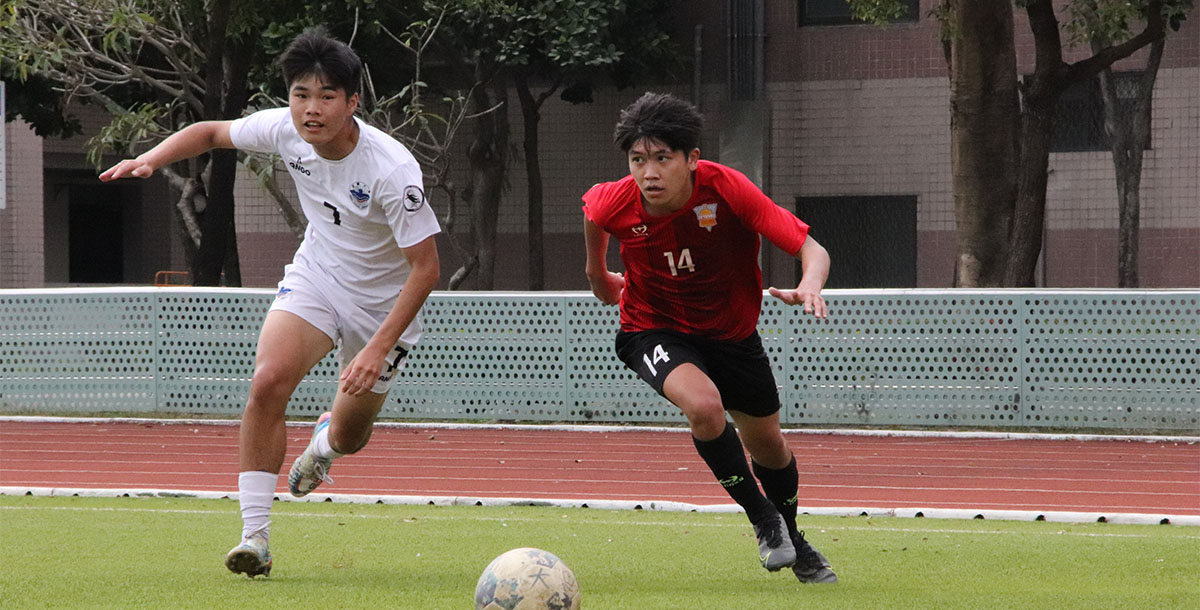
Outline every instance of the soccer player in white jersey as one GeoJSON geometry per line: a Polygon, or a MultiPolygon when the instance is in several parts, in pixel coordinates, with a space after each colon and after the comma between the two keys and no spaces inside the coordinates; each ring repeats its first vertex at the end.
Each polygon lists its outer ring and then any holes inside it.
{"type": "Polygon", "coordinates": [[[355,118],[362,68],[355,52],[317,27],[299,35],[280,58],[289,96],[288,107],[263,110],[234,121],[203,121],[184,128],[137,158],[123,160],[99,176],[105,181],[126,177],[148,178],[157,168],[220,148],[280,154],[295,184],[308,225],[302,242],[285,273],[260,332],[249,396],[241,422],[239,445],[239,497],[244,525],[240,544],[228,553],[225,563],[229,570],[252,577],[270,572],[269,511],[286,450],[285,409],[291,395],[306,373],[336,346],[341,364],[339,387],[330,412],[320,416],[310,443],[289,472],[289,491],[302,497],[328,479],[332,459],[361,450],[369,439],[376,418],[409,350],[421,337],[420,309],[439,278],[439,261],[434,236],[441,230],[424,194],[421,170],[409,150],[391,137],[355,118]]]}

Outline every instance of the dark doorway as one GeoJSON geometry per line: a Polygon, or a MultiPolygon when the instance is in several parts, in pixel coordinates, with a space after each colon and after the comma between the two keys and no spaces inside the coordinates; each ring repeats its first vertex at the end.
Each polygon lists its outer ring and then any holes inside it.
{"type": "Polygon", "coordinates": [[[121,198],[122,188],[115,186],[73,185],[69,187],[68,225],[69,229],[69,283],[80,283],[118,284],[123,282],[124,207],[121,198]]]}
{"type": "MultiPolygon", "coordinates": [[[[797,197],[797,215],[811,227],[810,234],[828,250],[832,265],[826,288],[914,288],[917,282],[916,249],[917,226],[916,215],[917,196],[828,196],[828,197],[797,197]]],[[[802,271],[796,262],[797,282],[802,271]]]]}

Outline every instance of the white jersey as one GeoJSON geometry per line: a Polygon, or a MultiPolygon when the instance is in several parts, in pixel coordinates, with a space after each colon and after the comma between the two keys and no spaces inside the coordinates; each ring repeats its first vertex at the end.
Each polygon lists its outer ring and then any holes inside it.
{"type": "Polygon", "coordinates": [[[425,197],[421,169],[409,150],[389,135],[355,118],[359,128],[359,139],[353,151],[343,159],[331,160],[320,157],[294,128],[288,107],[264,110],[233,121],[229,134],[236,149],[281,155],[295,183],[303,212],[309,223],[292,263],[323,271],[362,308],[379,311],[390,311],[411,270],[400,248],[410,247],[441,231],[437,219],[425,197]]]}

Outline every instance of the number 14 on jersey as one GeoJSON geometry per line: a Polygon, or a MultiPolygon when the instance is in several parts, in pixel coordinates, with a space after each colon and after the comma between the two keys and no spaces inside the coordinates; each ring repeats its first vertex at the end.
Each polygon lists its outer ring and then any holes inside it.
{"type": "Polygon", "coordinates": [[[685,248],[680,251],[677,260],[673,252],[667,251],[662,254],[667,260],[672,276],[679,276],[679,269],[685,269],[690,272],[695,272],[695,266],[689,248],[685,248]]]}

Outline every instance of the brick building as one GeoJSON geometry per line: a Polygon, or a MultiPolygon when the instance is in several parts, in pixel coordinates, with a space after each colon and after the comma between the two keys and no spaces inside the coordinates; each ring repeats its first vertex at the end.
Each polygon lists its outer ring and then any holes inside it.
{"type": "MultiPolygon", "coordinates": [[[[619,178],[626,172],[624,159],[610,143],[616,113],[644,90],[668,90],[696,101],[708,120],[701,155],[742,169],[779,203],[798,212],[835,255],[830,287],[947,287],[953,283],[955,222],[951,187],[949,85],[936,22],[927,16],[936,0],[920,0],[906,18],[887,28],[849,23],[842,0],[699,0],[682,4],[673,27],[678,45],[689,53],[691,74],[680,74],[672,83],[598,92],[593,104],[576,106],[551,98],[542,109],[541,138],[545,196],[546,288],[586,290],[579,197],[594,182],[619,178]]],[[[82,157],[83,138],[43,141],[21,122],[5,125],[5,207],[0,210],[0,288],[153,281],[155,270],[185,269],[172,207],[175,201],[162,179],[102,186],[82,157]]],[[[1200,15],[1192,15],[1168,40],[1154,95],[1152,143],[1143,168],[1140,275],[1143,287],[1200,287],[1200,15]]],[[[1117,201],[1111,156],[1097,122],[1100,108],[1095,86],[1075,88],[1065,96],[1050,163],[1044,251],[1037,282],[1050,287],[1115,287],[1117,280],[1117,201]]],[[[273,286],[298,243],[252,177],[239,180],[236,218],[244,286],[273,286]]],[[[520,290],[527,287],[526,192],[522,159],[515,155],[499,217],[496,289],[520,290]]],[[[763,260],[767,283],[786,284],[795,280],[795,263],[767,244],[763,260]]],[[[1015,10],[1019,73],[1032,72],[1032,39],[1022,11],[1015,10]]],[[[443,285],[462,261],[449,245],[442,242],[443,285]]],[[[1115,66],[1117,73],[1136,72],[1145,63],[1145,49],[1115,66]]],[[[106,121],[86,108],[80,113],[90,131],[106,121]]],[[[508,109],[514,139],[520,136],[521,112],[508,109]]],[[[465,241],[468,222],[460,211],[454,229],[465,241]]],[[[1072,49],[1067,61],[1082,58],[1087,49],[1072,49]]]]}

